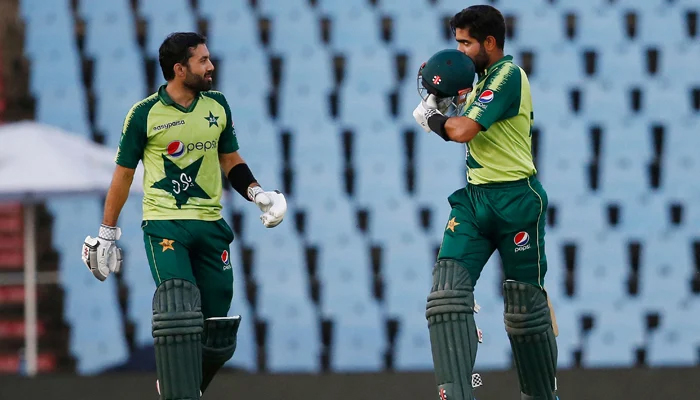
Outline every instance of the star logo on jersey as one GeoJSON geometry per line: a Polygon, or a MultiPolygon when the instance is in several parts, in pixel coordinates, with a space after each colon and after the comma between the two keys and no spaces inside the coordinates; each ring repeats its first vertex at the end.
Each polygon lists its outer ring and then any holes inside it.
{"type": "Polygon", "coordinates": [[[162,252],[164,252],[167,250],[174,250],[173,246],[174,240],[165,239],[165,238],[159,243],[162,247],[162,252]]]}
{"type": "Polygon", "coordinates": [[[455,232],[456,225],[457,226],[461,224],[457,222],[456,221],[456,217],[452,217],[448,222],[446,229],[447,230],[451,230],[449,231],[455,232]]]}
{"type": "Polygon", "coordinates": [[[166,156],[162,155],[164,165],[165,177],[154,183],[151,187],[163,190],[171,194],[174,198],[178,209],[181,209],[182,205],[186,204],[190,198],[212,199],[200,186],[196,184],[196,179],[203,161],[203,156],[198,159],[188,166],[181,168],[166,156]]]}
{"type": "Polygon", "coordinates": [[[209,111],[209,115],[208,117],[204,117],[208,122],[209,123],[209,127],[215,126],[218,127],[218,116],[214,116],[211,111],[209,111]]]}

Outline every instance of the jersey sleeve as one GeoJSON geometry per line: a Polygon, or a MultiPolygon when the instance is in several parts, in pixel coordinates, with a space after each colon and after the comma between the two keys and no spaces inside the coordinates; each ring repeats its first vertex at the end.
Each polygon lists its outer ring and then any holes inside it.
{"type": "Polygon", "coordinates": [[[147,107],[142,102],[132,107],[125,119],[115,161],[119,165],[128,168],[135,169],[142,158],[147,140],[147,119],[149,107],[147,107]]]}
{"type": "Polygon", "coordinates": [[[233,121],[229,105],[223,93],[212,91],[211,90],[210,95],[214,99],[224,108],[226,117],[226,123],[220,135],[218,146],[218,152],[222,154],[232,153],[239,150],[239,144],[236,135],[233,121]]]}
{"type": "Polygon", "coordinates": [[[521,77],[519,67],[513,64],[507,64],[494,74],[486,83],[483,89],[468,108],[462,114],[478,123],[487,131],[493,123],[517,115],[520,106],[521,88],[521,77]]]}

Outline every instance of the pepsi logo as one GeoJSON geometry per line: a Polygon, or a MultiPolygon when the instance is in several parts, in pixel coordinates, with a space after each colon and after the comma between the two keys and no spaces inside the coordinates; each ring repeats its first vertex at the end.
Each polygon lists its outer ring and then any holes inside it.
{"type": "Polygon", "coordinates": [[[229,263],[229,254],[227,250],[224,250],[221,255],[221,259],[224,265],[228,265],[229,263]]]}
{"type": "Polygon", "coordinates": [[[514,240],[515,245],[520,247],[525,246],[529,243],[529,235],[527,232],[521,231],[515,235],[514,240]]]}
{"type": "Polygon", "coordinates": [[[484,91],[479,95],[478,100],[481,103],[488,103],[492,101],[494,97],[494,93],[492,90],[488,89],[484,91]]]}
{"type": "Polygon", "coordinates": [[[179,157],[183,155],[185,151],[185,147],[184,143],[178,140],[169,143],[167,147],[167,151],[169,156],[175,158],[179,157]]]}

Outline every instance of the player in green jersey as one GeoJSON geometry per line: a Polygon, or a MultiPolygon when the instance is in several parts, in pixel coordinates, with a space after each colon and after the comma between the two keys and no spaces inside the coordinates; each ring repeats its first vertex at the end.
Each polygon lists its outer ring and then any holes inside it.
{"type": "Polygon", "coordinates": [[[234,189],[262,210],[261,221],[268,228],[282,223],[286,210],[286,200],[279,191],[267,192],[262,189],[241,156],[229,106],[223,94],[211,90],[213,67],[204,37],[196,33],[174,33],[167,37],[159,49],[159,61],[166,83],[154,94],[134,105],[126,117],[116,158],[116,168],[105,203],[103,220],[97,238],[87,237],[83,246],[83,261],[98,279],[105,280],[111,272],[119,271],[122,254],[115,244],[121,234],[116,222],[128,195],[138,161],[144,165],[143,231],[146,251],[153,278],[157,287],[153,300],[153,331],[159,391],[162,399],[198,399],[221,367],[234,353],[240,316],[227,317],[233,294],[233,277],[228,248],[233,239],[232,231],[221,215],[222,171],[226,174],[234,189]]]}
{"type": "Polygon", "coordinates": [[[501,13],[491,6],[479,5],[464,9],[452,18],[451,25],[459,50],[472,59],[478,76],[478,81],[455,117],[448,117],[440,109],[444,101],[440,93],[454,96],[469,90],[473,78],[465,68],[460,72],[468,77],[460,86],[454,86],[459,69],[441,67],[442,59],[434,57],[422,67],[420,80],[429,93],[413,112],[417,122],[428,132],[433,131],[443,139],[466,144],[467,186],[454,192],[448,199],[452,208],[433,274],[433,286],[428,299],[427,312],[438,391],[442,399],[469,400],[474,399],[470,379],[477,352],[478,336],[474,318],[474,287],[485,264],[495,250],[499,252],[504,268],[504,320],[519,376],[521,400],[556,400],[556,379],[557,349],[554,328],[544,282],[547,265],[544,242],[547,195],[537,178],[531,152],[531,130],[534,117],[529,83],[525,72],[504,54],[505,22],[501,13]]]}

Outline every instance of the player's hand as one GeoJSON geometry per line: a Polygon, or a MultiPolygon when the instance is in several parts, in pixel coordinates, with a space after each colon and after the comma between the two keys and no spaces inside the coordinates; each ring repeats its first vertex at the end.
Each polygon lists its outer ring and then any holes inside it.
{"type": "Polygon", "coordinates": [[[425,132],[432,132],[428,124],[428,118],[436,114],[443,114],[438,110],[437,97],[431,94],[427,98],[426,100],[421,100],[421,102],[415,109],[413,113],[414,118],[418,124],[422,127],[425,132]]]}
{"type": "Polygon", "coordinates": [[[253,200],[263,213],[260,218],[264,226],[268,228],[274,227],[280,224],[283,220],[287,210],[287,205],[286,200],[283,194],[277,190],[267,192],[258,186],[253,186],[248,189],[248,195],[251,200],[253,200]]]}
{"type": "Polygon", "coordinates": [[[108,277],[110,273],[116,273],[120,271],[122,262],[122,250],[116,246],[116,240],[120,239],[121,233],[120,228],[101,225],[99,231],[97,238],[87,236],[82,247],[82,261],[98,280],[103,281],[108,277]]]}

